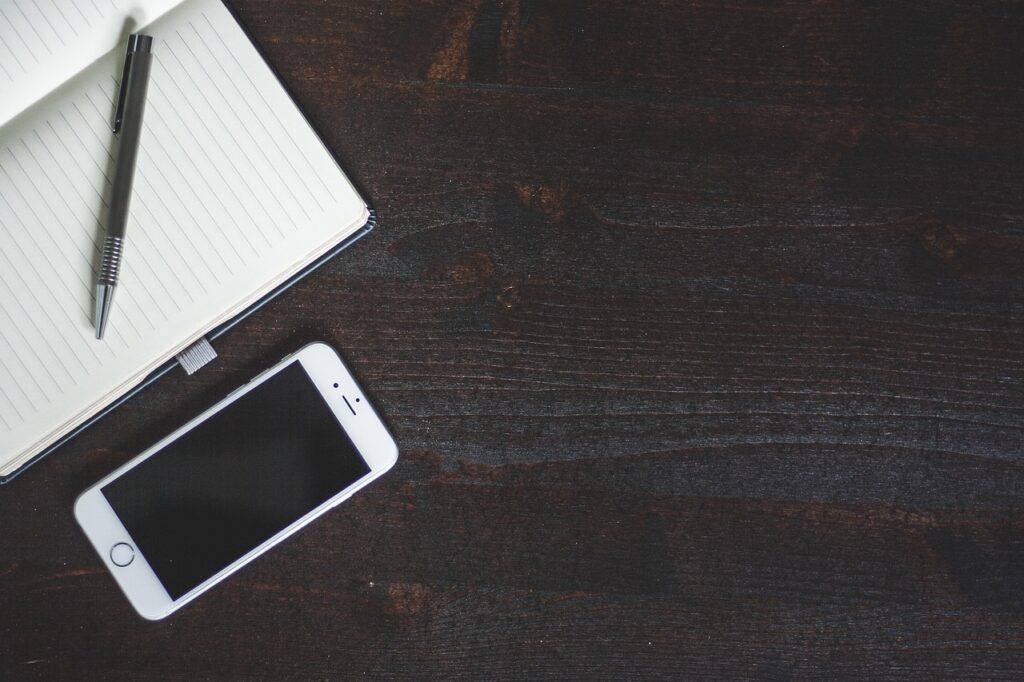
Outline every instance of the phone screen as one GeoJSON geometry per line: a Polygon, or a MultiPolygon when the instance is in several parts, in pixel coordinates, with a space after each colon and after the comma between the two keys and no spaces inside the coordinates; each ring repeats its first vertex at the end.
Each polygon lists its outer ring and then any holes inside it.
{"type": "Polygon", "coordinates": [[[102,492],[171,597],[177,599],[371,471],[298,360],[101,489],[102,492]]]}

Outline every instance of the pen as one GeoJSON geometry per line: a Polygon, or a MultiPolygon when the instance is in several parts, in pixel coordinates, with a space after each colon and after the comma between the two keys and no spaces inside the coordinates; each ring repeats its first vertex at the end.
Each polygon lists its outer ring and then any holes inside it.
{"type": "Polygon", "coordinates": [[[95,317],[96,339],[102,339],[106,328],[115,291],[122,257],[142,122],[150,71],[152,37],[133,33],[128,39],[123,71],[113,127],[118,143],[108,216],[99,273],[96,286],[95,317]]]}

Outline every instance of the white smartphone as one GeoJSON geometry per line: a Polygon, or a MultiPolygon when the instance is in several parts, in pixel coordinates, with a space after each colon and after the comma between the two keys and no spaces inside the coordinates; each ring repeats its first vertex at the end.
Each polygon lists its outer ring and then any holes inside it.
{"type": "Polygon", "coordinates": [[[385,473],[397,462],[398,446],[336,352],[328,345],[317,343],[306,346],[255,378],[85,491],[74,506],[75,518],[137,613],[153,621],[167,616],[385,473]]]}

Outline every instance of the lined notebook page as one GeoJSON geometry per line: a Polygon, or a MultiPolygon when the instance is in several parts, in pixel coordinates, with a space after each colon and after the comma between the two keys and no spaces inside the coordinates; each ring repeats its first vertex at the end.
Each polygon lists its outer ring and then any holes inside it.
{"type": "Polygon", "coordinates": [[[0,131],[0,474],[11,470],[114,399],[214,325],[233,316],[366,222],[366,207],[228,12],[218,0],[188,0],[144,29],[154,37],[152,72],[120,283],[105,340],[97,341],[92,323],[93,295],[112,175],[114,143],[109,126],[117,93],[122,54],[112,51],[0,131]]]}
{"type": "Polygon", "coordinates": [[[181,0],[0,0],[0,93],[0,126],[115,47],[124,44],[128,35],[178,4],[181,0]]]}

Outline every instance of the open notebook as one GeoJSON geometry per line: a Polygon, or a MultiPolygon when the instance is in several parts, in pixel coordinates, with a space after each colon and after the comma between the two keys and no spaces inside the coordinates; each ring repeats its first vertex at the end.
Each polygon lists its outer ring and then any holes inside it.
{"type": "Polygon", "coordinates": [[[124,395],[208,331],[238,316],[363,228],[370,216],[365,204],[220,0],[1,0],[0,7],[0,481],[124,395]],[[111,124],[127,35],[135,31],[153,35],[153,62],[120,283],[105,338],[97,341],[92,321],[93,299],[116,147],[111,124]]]}

